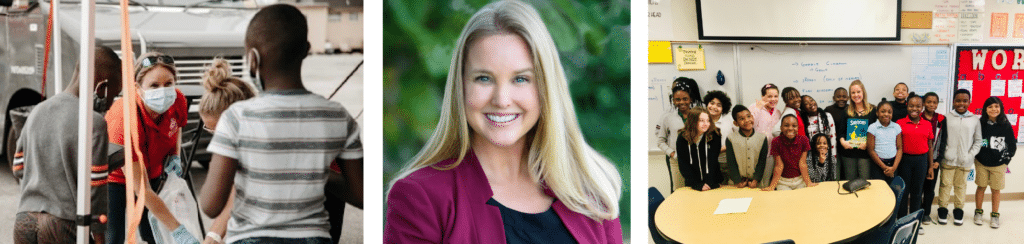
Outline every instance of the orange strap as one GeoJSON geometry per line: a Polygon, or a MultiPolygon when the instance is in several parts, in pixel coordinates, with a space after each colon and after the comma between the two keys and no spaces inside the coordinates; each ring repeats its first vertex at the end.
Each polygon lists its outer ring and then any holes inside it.
{"type": "Polygon", "coordinates": [[[125,152],[125,162],[124,170],[126,178],[126,226],[125,237],[126,243],[134,244],[136,240],[135,236],[141,219],[146,197],[146,191],[141,191],[137,199],[134,192],[144,186],[148,177],[143,157],[133,161],[133,155],[143,155],[138,141],[139,135],[137,126],[138,117],[136,100],[138,96],[135,89],[136,85],[134,74],[134,55],[131,38],[128,0],[120,0],[122,24],[121,35],[122,59],[122,78],[124,91],[123,114],[123,125],[124,145],[131,150],[125,152]]]}
{"type": "Polygon", "coordinates": [[[50,58],[50,54],[52,42],[53,22],[53,17],[55,10],[54,4],[51,1],[50,6],[50,13],[47,18],[47,26],[45,48],[44,54],[44,58],[42,70],[42,83],[40,91],[41,91],[41,99],[45,101],[46,94],[45,90],[46,86],[47,74],[48,66],[50,58]]]}

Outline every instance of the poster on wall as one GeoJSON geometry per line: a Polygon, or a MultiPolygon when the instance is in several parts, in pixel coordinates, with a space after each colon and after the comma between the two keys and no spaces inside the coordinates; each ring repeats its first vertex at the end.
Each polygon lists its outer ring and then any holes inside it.
{"type": "MultiPolygon", "coordinates": [[[[955,51],[954,81],[954,89],[967,89],[972,91],[972,98],[968,110],[976,114],[982,114],[982,107],[986,99],[991,96],[999,97],[1003,101],[1005,113],[1017,115],[1024,111],[1024,105],[1019,91],[1024,73],[1024,45],[1014,46],[961,46],[957,45],[955,51]]],[[[1019,142],[1023,139],[1018,127],[1014,125],[1014,134],[1018,135],[1019,142]]]]}

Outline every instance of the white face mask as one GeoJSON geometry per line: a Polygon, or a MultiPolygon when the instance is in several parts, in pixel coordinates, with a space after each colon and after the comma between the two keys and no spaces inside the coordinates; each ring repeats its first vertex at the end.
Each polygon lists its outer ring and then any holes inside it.
{"type": "Polygon", "coordinates": [[[175,101],[177,97],[176,91],[174,87],[163,87],[144,91],[143,98],[144,104],[150,109],[160,114],[166,112],[175,101]]]}

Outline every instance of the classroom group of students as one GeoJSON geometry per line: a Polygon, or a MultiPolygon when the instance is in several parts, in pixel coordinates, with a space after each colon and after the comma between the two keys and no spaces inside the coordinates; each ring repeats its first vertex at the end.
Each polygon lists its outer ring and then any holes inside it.
{"type": "Polygon", "coordinates": [[[986,188],[991,188],[992,197],[991,228],[998,228],[1000,191],[1004,188],[1006,167],[1015,153],[1017,140],[998,97],[986,98],[980,116],[967,111],[972,99],[970,91],[961,89],[954,92],[953,110],[944,115],[936,112],[940,96],[931,92],[921,96],[909,92],[907,84],[899,83],[893,89],[894,101],[882,100],[875,104],[869,103],[864,84],[858,80],[852,82],[848,88],[840,87],[834,91],[832,105],[821,109],[815,99],[792,87],[782,89],[770,83],[762,86],[760,99],[748,107],[741,105],[732,106],[730,98],[722,91],[710,91],[702,97],[696,81],[681,76],[673,82],[671,93],[672,111],[666,113],[656,127],[658,146],[665,152],[673,189],[688,187],[698,191],[712,190],[724,185],[775,190],[792,190],[816,186],[819,182],[858,179],[881,179],[891,183],[898,176],[906,183],[905,193],[897,214],[901,217],[923,208],[925,224],[931,224],[930,209],[935,196],[935,183],[939,182],[938,224],[947,224],[949,212],[947,206],[952,202],[954,225],[962,225],[967,173],[976,168],[976,208],[973,221],[978,225],[984,225],[982,202],[986,188]],[[776,108],[780,98],[785,105],[781,110],[776,108]],[[952,188],[954,199],[949,199],[952,188]]]}

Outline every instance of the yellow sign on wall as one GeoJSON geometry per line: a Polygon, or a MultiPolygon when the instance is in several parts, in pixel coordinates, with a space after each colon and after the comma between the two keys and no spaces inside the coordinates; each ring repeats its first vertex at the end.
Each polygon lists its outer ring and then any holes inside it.
{"type": "Polygon", "coordinates": [[[672,63],[672,52],[671,43],[667,41],[649,41],[649,45],[648,50],[649,53],[648,58],[649,63],[672,63]]]}
{"type": "Polygon", "coordinates": [[[704,53],[703,49],[699,48],[683,48],[682,46],[678,46],[673,49],[675,53],[675,63],[679,71],[680,70],[702,70],[706,69],[704,53]]]}

